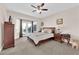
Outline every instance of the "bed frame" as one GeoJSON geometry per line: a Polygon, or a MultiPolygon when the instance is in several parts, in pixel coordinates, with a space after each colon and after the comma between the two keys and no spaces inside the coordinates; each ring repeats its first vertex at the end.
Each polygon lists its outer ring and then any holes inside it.
{"type": "Polygon", "coordinates": [[[31,38],[27,37],[29,40],[30,42],[31,40],[31,44],[32,43],[36,46],[38,46],[45,43],[54,39],[54,37],[53,37],[46,39],[39,41],[38,44],[35,44],[35,43],[31,38]]]}
{"type": "MultiPolygon", "coordinates": [[[[52,37],[39,41],[38,44],[34,44],[36,43],[29,37],[27,37],[29,41],[30,40],[35,46],[38,46],[45,43],[54,39],[54,37],[52,37]]],[[[52,29],[52,33],[56,34],[55,33],[55,27],[43,27],[43,29],[52,29]]]]}

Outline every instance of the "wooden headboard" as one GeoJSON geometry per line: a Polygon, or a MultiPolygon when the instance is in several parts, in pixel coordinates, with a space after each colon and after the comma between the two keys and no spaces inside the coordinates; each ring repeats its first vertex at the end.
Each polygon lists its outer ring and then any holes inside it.
{"type": "Polygon", "coordinates": [[[51,29],[53,31],[51,32],[55,34],[56,28],[55,27],[43,27],[43,29],[51,29]]]}

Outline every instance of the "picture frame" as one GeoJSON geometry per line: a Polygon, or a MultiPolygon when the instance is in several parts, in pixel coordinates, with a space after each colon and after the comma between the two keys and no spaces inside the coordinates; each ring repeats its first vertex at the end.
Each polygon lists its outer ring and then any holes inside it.
{"type": "Polygon", "coordinates": [[[61,19],[57,19],[56,24],[57,22],[57,25],[63,24],[63,18],[59,18],[61,19]]]}

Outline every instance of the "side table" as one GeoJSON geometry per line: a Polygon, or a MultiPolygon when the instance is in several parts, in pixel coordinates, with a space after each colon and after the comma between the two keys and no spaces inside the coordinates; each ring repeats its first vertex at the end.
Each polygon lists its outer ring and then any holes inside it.
{"type": "Polygon", "coordinates": [[[54,33],[54,40],[61,42],[62,42],[62,37],[60,33],[56,33],[55,35],[54,33]]]}
{"type": "Polygon", "coordinates": [[[61,34],[62,38],[63,39],[65,39],[69,42],[66,44],[69,44],[71,36],[70,34],[61,34]]]}

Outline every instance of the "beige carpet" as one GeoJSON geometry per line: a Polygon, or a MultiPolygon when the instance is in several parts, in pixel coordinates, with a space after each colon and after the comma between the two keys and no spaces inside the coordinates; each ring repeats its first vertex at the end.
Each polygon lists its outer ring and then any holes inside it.
{"type": "Polygon", "coordinates": [[[72,47],[64,43],[61,44],[61,43],[54,41],[53,40],[45,43],[39,46],[34,46],[34,44],[28,40],[26,39],[28,38],[24,37],[22,38],[21,38],[15,41],[15,43],[16,43],[14,48],[10,48],[2,51],[3,52],[0,52],[1,55],[78,55],[79,54],[79,50],[78,50],[71,48],[72,47]]]}

